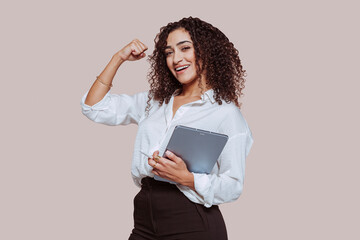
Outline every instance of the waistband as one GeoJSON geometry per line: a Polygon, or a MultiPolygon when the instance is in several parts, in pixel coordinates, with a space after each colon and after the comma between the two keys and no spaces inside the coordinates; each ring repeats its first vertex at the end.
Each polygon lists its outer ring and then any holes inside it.
{"type": "Polygon", "coordinates": [[[157,186],[172,187],[176,187],[176,185],[174,184],[169,183],[169,182],[160,181],[153,179],[155,178],[149,177],[143,177],[141,181],[142,187],[148,187],[153,186],[151,187],[157,186]]]}

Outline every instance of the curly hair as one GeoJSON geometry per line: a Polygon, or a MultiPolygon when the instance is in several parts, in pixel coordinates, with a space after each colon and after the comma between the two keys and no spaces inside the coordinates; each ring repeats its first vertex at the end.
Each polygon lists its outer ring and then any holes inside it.
{"type": "MultiPolygon", "coordinates": [[[[150,110],[150,102],[152,98],[158,101],[160,106],[165,102],[167,104],[175,90],[182,89],[182,85],[173,75],[169,69],[166,62],[165,50],[168,35],[174,30],[182,28],[188,32],[193,42],[195,53],[196,73],[199,80],[205,69],[205,75],[206,85],[210,86],[214,91],[214,98],[217,103],[221,105],[223,100],[227,103],[233,102],[236,106],[240,108],[239,99],[245,86],[245,71],[241,64],[238,51],[225,35],[217,28],[206,22],[196,17],[188,17],[172,23],[160,28],[160,32],[155,36],[155,47],[152,55],[149,55],[148,60],[150,64],[150,70],[148,74],[148,79],[150,86],[149,95],[147,103],[146,112],[150,110]]],[[[200,80],[199,87],[204,90],[200,80]]]]}

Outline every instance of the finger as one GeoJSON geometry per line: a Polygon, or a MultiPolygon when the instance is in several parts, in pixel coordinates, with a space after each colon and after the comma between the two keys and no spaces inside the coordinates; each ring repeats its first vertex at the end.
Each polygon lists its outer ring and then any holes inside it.
{"type": "Polygon", "coordinates": [[[160,174],[157,170],[153,169],[151,172],[158,176],[160,176],[160,174]]]}
{"type": "Polygon", "coordinates": [[[177,181],[176,178],[175,178],[171,175],[165,173],[157,170],[155,169],[153,169],[152,172],[153,173],[158,176],[165,179],[175,182],[177,181]]]}
{"type": "Polygon", "coordinates": [[[156,162],[152,159],[148,159],[148,163],[152,168],[154,166],[156,162]]]}
{"type": "Polygon", "coordinates": [[[178,157],[173,153],[168,150],[166,151],[166,155],[168,158],[176,163],[180,162],[181,160],[182,162],[182,159],[178,157]]]}
{"type": "Polygon", "coordinates": [[[141,49],[139,49],[139,48],[135,42],[133,42],[131,43],[131,47],[132,51],[131,52],[133,56],[139,56],[137,55],[141,54],[141,49]]]}
{"type": "Polygon", "coordinates": [[[147,48],[144,44],[139,41],[134,42],[138,45],[137,46],[141,49],[141,52],[143,52],[147,50],[147,48]]]}
{"type": "Polygon", "coordinates": [[[157,149],[153,154],[154,155],[152,155],[154,160],[157,161],[161,160],[160,159],[159,152],[157,149]]]}
{"type": "Polygon", "coordinates": [[[137,60],[139,60],[145,57],[147,55],[145,53],[141,53],[138,55],[134,55],[133,53],[133,57],[137,60]]]}
{"type": "Polygon", "coordinates": [[[141,46],[144,52],[145,51],[149,48],[145,45],[145,44],[139,41],[139,43],[141,46]]]}
{"type": "Polygon", "coordinates": [[[146,53],[144,53],[147,49],[147,47],[137,39],[135,39],[134,38],[133,43],[136,47],[136,49],[137,51],[132,55],[138,60],[145,57],[146,55],[146,53]]]}
{"type": "Polygon", "coordinates": [[[161,169],[163,169],[162,165],[158,162],[157,162],[152,159],[150,159],[149,161],[148,159],[148,164],[155,169],[163,170],[161,169]]]}
{"type": "Polygon", "coordinates": [[[147,46],[139,40],[138,39],[134,39],[133,42],[137,43],[141,48],[142,50],[146,50],[147,48],[147,46]]]}
{"type": "Polygon", "coordinates": [[[138,51],[138,55],[140,55],[143,51],[142,47],[136,40],[134,43],[136,46],[138,51]]]}
{"type": "Polygon", "coordinates": [[[160,163],[163,168],[164,169],[168,169],[169,171],[169,167],[172,168],[176,166],[177,164],[176,162],[170,159],[162,157],[159,157],[158,159],[158,163],[160,163]]]}
{"type": "Polygon", "coordinates": [[[156,175],[161,177],[164,178],[168,179],[168,175],[163,172],[162,172],[157,169],[153,169],[152,172],[156,175]]]}
{"type": "Polygon", "coordinates": [[[164,170],[165,169],[169,170],[176,166],[176,162],[173,161],[173,160],[166,158],[161,157],[158,159],[158,163],[160,163],[164,170]]]}

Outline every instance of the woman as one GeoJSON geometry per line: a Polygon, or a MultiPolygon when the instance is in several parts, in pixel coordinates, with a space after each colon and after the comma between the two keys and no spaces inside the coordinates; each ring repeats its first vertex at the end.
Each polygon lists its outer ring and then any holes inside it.
{"type": "Polygon", "coordinates": [[[132,171],[133,180],[141,189],[134,199],[134,228],[129,239],[213,239],[220,240],[227,239],[226,227],[219,209],[219,204],[236,200],[242,192],[244,179],[245,161],[253,142],[250,129],[241,114],[238,100],[244,87],[244,72],[237,51],[225,35],[212,25],[197,18],[189,17],[162,27],[155,40],[155,49],[149,60],[151,64],[151,70],[149,74],[150,90],[130,96],[125,94],[109,94],[114,76],[120,66],[124,61],[134,61],[144,58],[147,46],[136,39],[117,52],[103,71],[97,78],[89,91],[82,98],[82,112],[93,121],[109,125],[123,125],[134,123],[139,125],[133,154],[132,171]],[[164,157],[158,150],[167,143],[176,125],[183,125],[228,135],[229,139],[211,173],[207,174],[189,172],[184,161],[173,153],[166,152],[164,157]],[[173,181],[175,184],[154,180],[154,175],[173,181]],[[148,158],[141,154],[141,150],[154,157],[148,158]]]}

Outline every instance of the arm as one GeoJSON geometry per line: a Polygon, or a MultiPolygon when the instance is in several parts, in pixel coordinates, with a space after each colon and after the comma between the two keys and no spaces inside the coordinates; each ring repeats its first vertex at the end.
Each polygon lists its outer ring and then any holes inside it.
{"type": "Polygon", "coordinates": [[[194,173],[194,182],[196,193],[199,195],[198,200],[207,207],[223,203],[235,201],[241,194],[243,189],[245,172],[245,160],[249,152],[253,142],[253,140],[250,132],[238,134],[230,138],[218,160],[218,172],[216,173],[206,174],[194,173]]]}
{"type": "Polygon", "coordinates": [[[132,61],[139,60],[147,55],[143,52],[147,50],[147,48],[143,43],[136,39],[135,39],[115,54],[105,68],[101,73],[99,77],[104,84],[96,80],[95,81],[92,86],[88,92],[85,102],[85,104],[91,106],[103,99],[106,94],[110,89],[113,79],[118,69],[122,64],[123,62],[128,61],[132,61]]]}
{"type": "Polygon", "coordinates": [[[141,92],[133,95],[121,94],[111,94],[108,92],[102,100],[92,106],[85,104],[87,93],[82,97],[81,102],[82,112],[86,117],[95,122],[100,123],[111,126],[118,125],[126,125],[132,123],[138,124],[138,123],[144,115],[148,97],[148,92],[141,92]]]}
{"type": "Polygon", "coordinates": [[[96,80],[95,80],[88,93],[85,102],[86,105],[92,106],[98,102],[102,99],[103,99],[106,94],[110,89],[110,87],[112,84],[113,79],[118,69],[124,61],[118,54],[115,54],[102,72],[99,76],[99,77],[104,84],[96,80]]]}
{"type": "Polygon", "coordinates": [[[159,152],[158,151],[154,152],[153,157],[148,159],[148,164],[153,167],[152,173],[166,179],[179,183],[178,187],[186,195],[190,194],[206,207],[210,207],[213,205],[217,205],[222,203],[234,201],[238,199],[243,189],[245,170],[245,160],[249,152],[253,142],[252,136],[250,130],[248,132],[236,134],[229,139],[218,161],[218,170],[215,174],[214,169],[211,174],[197,173],[193,173],[189,172],[184,161],[179,157],[172,153],[166,152],[166,158],[160,157],[156,158],[159,152]]]}
{"type": "Polygon", "coordinates": [[[145,57],[144,51],[146,51],[147,47],[139,41],[135,39],[114,55],[106,67],[99,76],[100,81],[96,80],[93,84],[89,91],[85,94],[81,100],[82,112],[86,116],[92,121],[109,125],[117,125],[122,124],[137,123],[140,119],[145,108],[147,99],[147,93],[145,92],[131,96],[124,94],[116,95],[118,94],[110,94],[110,86],[112,83],[113,78],[121,64],[126,61],[134,61],[145,57]]]}
{"type": "Polygon", "coordinates": [[[153,167],[152,173],[156,175],[188,187],[194,191],[195,191],[194,181],[194,177],[193,173],[189,172],[185,163],[181,158],[177,156],[173,153],[169,151],[166,151],[166,158],[158,157],[159,151],[155,151],[153,154],[153,158],[148,158],[148,164],[153,167]]]}

